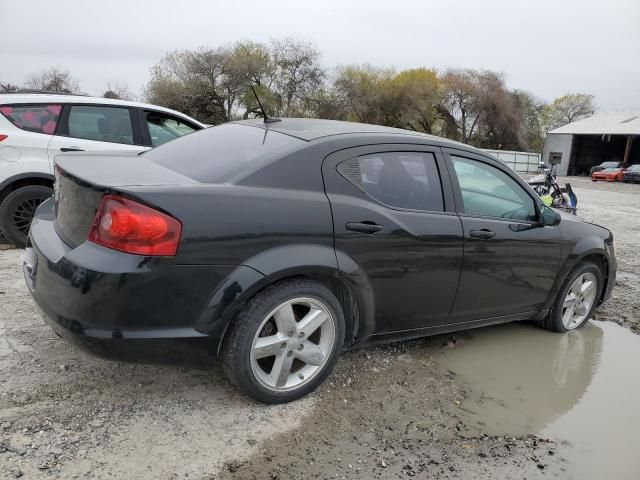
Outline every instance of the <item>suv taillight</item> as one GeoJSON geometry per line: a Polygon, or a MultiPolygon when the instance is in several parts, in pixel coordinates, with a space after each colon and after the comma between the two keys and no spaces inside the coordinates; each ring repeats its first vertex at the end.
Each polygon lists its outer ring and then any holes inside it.
{"type": "Polygon", "coordinates": [[[128,253],[150,256],[175,256],[179,244],[181,232],[181,223],[172,217],[140,203],[115,195],[105,195],[102,199],[95,216],[88,237],[89,241],[109,248],[128,253]]]}
{"type": "Polygon", "coordinates": [[[8,136],[4,134],[0,134],[0,142],[4,141],[7,137],[8,139],[8,136]]]}

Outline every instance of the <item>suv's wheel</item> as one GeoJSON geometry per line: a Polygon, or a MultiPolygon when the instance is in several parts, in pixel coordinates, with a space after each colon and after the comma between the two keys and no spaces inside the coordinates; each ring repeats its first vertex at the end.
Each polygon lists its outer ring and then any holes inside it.
{"type": "Polygon", "coordinates": [[[33,218],[35,211],[39,205],[53,194],[53,190],[49,187],[41,185],[29,185],[20,187],[13,191],[4,199],[0,205],[0,229],[9,242],[19,247],[25,246],[31,222],[33,218]]]}
{"type": "Polygon", "coordinates": [[[339,302],[329,289],[318,283],[302,279],[282,282],[266,289],[251,300],[235,320],[223,346],[223,362],[226,373],[230,380],[249,396],[266,403],[280,403],[295,400],[309,393],[319,386],[331,371],[343,346],[345,328],[343,315],[339,302]]]}
{"type": "Polygon", "coordinates": [[[539,323],[544,328],[557,332],[566,332],[580,327],[586,323],[590,317],[600,295],[603,284],[601,271],[596,265],[590,262],[583,262],[577,266],[565,281],[556,298],[549,315],[539,323]]]}

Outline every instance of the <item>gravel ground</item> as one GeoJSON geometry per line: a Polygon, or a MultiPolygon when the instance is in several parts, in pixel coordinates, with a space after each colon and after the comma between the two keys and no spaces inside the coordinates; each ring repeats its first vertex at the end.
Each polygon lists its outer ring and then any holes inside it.
{"type": "MultiPolygon", "coordinates": [[[[331,378],[314,394],[303,400],[282,406],[263,407],[241,396],[225,381],[220,366],[204,369],[199,365],[166,366],[119,363],[91,357],[60,340],[42,322],[29,297],[20,270],[21,251],[0,249],[0,478],[84,478],[189,479],[400,478],[572,478],[566,454],[572,447],[560,439],[541,438],[535,435],[489,435],[467,420],[466,407],[474,393],[440,362],[441,352],[456,349],[463,336],[441,336],[419,341],[370,348],[343,354],[331,378]]],[[[579,198],[580,213],[585,219],[608,226],[615,233],[619,270],[618,285],[610,302],[597,310],[597,319],[614,321],[634,331],[640,331],[640,270],[636,247],[640,242],[640,186],[601,184],[571,178],[579,198]]]]}
{"type": "Polygon", "coordinates": [[[596,311],[594,318],[601,320],[609,320],[631,329],[636,333],[640,333],[640,256],[638,252],[640,245],[640,184],[626,184],[599,182],[592,182],[589,178],[579,177],[570,177],[558,180],[563,185],[567,180],[574,187],[579,200],[578,207],[579,215],[588,221],[606,226],[613,232],[618,267],[616,287],[610,300],[596,311]]]}

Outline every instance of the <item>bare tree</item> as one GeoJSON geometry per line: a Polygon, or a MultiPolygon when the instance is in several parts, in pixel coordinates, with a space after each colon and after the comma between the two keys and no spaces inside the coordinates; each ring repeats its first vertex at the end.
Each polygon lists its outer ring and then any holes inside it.
{"type": "Polygon", "coordinates": [[[104,98],[127,100],[131,101],[135,100],[135,96],[131,91],[126,83],[113,82],[109,82],[103,95],[104,98]]]}
{"type": "Polygon", "coordinates": [[[453,69],[446,72],[441,79],[442,85],[442,113],[447,112],[443,116],[445,121],[454,122],[461,141],[467,144],[475,131],[479,120],[478,113],[478,104],[480,93],[478,78],[478,72],[470,69],[463,70],[459,69],[453,69]]]}
{"type": "Polygon", "coordinates": [[[11,93],[16,92],[20,89],[19,88],[18,86],[10,83],[6,83],[0,82],[0,93],[11,93]]]}
{"type": "Polygon", "coordinates": [[[68,70],[63,70],[58,67],[52,67],[49,69],[30,75],[25,83],[26,88],[39,91],[58,93],[75,94],[80,93],[80,89],[78,81],[72,77],[68,70]]]}
{"type": "Polygon", "coordinates": [[[274,93],[278,96],[281,106],[281,115],[288,116],[301,114],[307,98],[321,87],[325,73],[319,62],[320,58],[320,52],[312,43],[290,37],[281,40],[272,40],[271,45],[272,58],[275,69],[274,93]]]}

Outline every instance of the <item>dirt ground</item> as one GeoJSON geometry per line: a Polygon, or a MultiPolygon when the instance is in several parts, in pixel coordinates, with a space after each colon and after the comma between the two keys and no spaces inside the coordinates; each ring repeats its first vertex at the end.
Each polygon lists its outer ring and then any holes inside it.
{"type": "MultiPolygon", "coordinates": [[[[586,357],[585,349],[611,332],[601,327],[568,338],[580,347],[528,325],[484,328],[481,335],[469,333],[364,349],[343,354],[331,378],[316,392],[304,400],[281,406],[262,406],[240,395],[225,380],[220,367],[140,365],[112,362],[92,357],[65,343],[43,324],[29,297],[20,270],[21,251],[0,247],[0,478],[272,479],[385,478],[587,478],[573,464],[577,448],[563,436],[564,430],[543,429],[537,423],[494,425],[496,417],[477,417],[493,405],[499,415],[519,417],[506,395],[503,400],[498,388],[477,385],[466,377],[462,365],[473,363],[474,347],[484,341],[517,342],[540,342],[540,350],[552,341],[556,360],[559,352],[577,352],[594,365],[601,356],[597,349],[586,357]]],[[[570,178],[579,199],[579,213],[587,220],[605,225],[615,232],[619,279],[611,300],[596,311],[597,320],[614,322],[636,333],[640,332],[640,257],[635,253],[640,241],[640,185],[592,184],[589,180],[570,178]]],[[[576,398],[553,415],[563,417],[595,383],[593,371],[573,392],[576,398]]],[[[558,361],[553,361],[554,385],[564,385],[566,378],[558,378],[558,361]]],[[[625,479],[612,462],[610,473],[625,479]]],[[[511,382],[506,374],[497,378],[504,384],[511,382]]],[[[540,363],[535,354],[526,361],[540,363]]],[[[536,390],[553,390],[547,385],[536,390]]]]}

